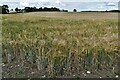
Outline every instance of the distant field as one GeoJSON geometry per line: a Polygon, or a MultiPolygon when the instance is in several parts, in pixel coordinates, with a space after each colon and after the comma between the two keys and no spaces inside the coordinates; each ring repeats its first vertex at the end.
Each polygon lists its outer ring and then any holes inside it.
{"type": "Polygon", "coordinates": [[[88,77],[86,78],[95,77],[114,77],[118,74],[117,70],[117,66],[118,46],[118,14],[116,13],[94,13],[90,12],[75,13],[70,12],[68,13],[60,12],[62,13],[54,12],[31,12],[33,13],[28,13],[10,14],[2,15],[2,35],[3,57],[3,77],[88,77]]]}
{"type": "Polygon", "coordinates": [[[94,19],[92,20],[96,19],[94,20],[98,19],[96,20],[110,19],[115,19],[115,21],[118,17],[118,13],[114,13],[110,12],[109,13],[103,12],[77,12],[79,13],[67,12],[69,13],[64,12],[58,13],[60,12],[34,12],[30,13],[25,13],[25,15],[23,12],[22,16],[24,14],[26,17],[26,15],[29,16],[36,16],[47,17],[56,18],[69,19],[73,19],[77,20],[84,19],[94,19]]]}

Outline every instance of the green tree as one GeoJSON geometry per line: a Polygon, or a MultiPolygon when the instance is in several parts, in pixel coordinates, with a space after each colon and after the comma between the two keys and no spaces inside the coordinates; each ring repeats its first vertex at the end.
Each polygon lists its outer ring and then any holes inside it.
{"type": "Polygon", "coordinates": [[[20,10],[17,8],[15,8],[15,11],[18,12],[20,10]]]}
{"type": "Polygon", "coordinates": [[[73,12],[77,12],[77,10],[75,9],[73,9],[73,12]]]}
{"type": "Polygon", "coordinates": [[[8,7],[9,9],[8,5],[2,5],[4,6],[0,6],[0,13],[4,14],[8,14],[9,12],[9,10],[8,7]]]}

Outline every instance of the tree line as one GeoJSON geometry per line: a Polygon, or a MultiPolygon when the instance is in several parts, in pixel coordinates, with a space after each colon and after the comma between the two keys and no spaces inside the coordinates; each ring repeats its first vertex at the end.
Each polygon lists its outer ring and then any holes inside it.
{"type": "Polygon", "coordinates": [[[108,10],[104,11],[81,11],[84,12],[120,12],[120,10],[112,10],[106,11],[108,10]]]}
{"type": "MultiPolygon", "coordinates": [[[[58,8],[54,7],[49,8],[45,7],[35,8],[37,7],[24,7],[24,9],[15,8],[15,11],[18,13],[27,12],[31,12],[44,11],[51,11],[64,12],[68,12],[68,10],[66,10],[62,9],[62,10],[58,8]]],[[[2,5],[4,6],[0,6],[0,14],[8,14],[10,12],[9,9],[8,5],[2,5]]],[[[73,9],[73,12],[77,12],[77,10],[75,9],[73,9]]],[[[10,10],[13,11],[13,9],[10,10]]]]}
{"type": "MultiPolygon", "coordinates": [[[[59,8],[53,7],[49,8],[45,7],[44,8],[40,7],[41,8],[31,7],[26,7],[23,9],[15,8],[15,10],[17,13],[26,12],[30,12],[43,11],[53,11],[64,12],[68,12],[68,10],[63,10],[65,9],[61,10],[59,8]]],[[[9,9],[8,5],[2,5],[4,6],[0,6],[0,14],[8,14],[10,12],[9,9]]]]}
{"type": "Polygon", "coordinates": [[[53,7],[49,8],[45,7],[44,8],[40,7],[41,8],[31,7],[26,7],[23,9],[21,9],[15,8],[16,13],[17,12],[22,12],[20,11],[30,12],[43,11],[56,11],[61,12],[59,11],[68,12],[68,10],[63,10],[65,9],[61,10],[59,8],[53,7]]]}

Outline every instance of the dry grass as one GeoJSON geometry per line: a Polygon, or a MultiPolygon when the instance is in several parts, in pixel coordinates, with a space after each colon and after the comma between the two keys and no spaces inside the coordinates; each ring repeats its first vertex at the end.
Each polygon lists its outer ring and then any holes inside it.
{"type": "MultiPolygon", "coordinates": [[[[49,77],[70,76],[79,76],[82,71],[87,71],[85,70],[93,71],[110,67],[110,68],[114,68],[116,65],[117,60],[116,59],[118,51],[118,26],[116,16],[117,18],[117,14],[113,13],[26,13],[24,14],[19,14],[3,15],[2,39],[3,53],[3,62],[7,64],[11,63],[15,60],[21,63],[21,67],[22,65],[24,68],[25,62],[28,62],[33,65],[36,65],[38,70],[44,70],[49,74],[44,74],[49,77]],[[109,18],[107,15],[109,14],[109,18]]],[[[112,77],[115,75],[113,73],[112,77]]]]}

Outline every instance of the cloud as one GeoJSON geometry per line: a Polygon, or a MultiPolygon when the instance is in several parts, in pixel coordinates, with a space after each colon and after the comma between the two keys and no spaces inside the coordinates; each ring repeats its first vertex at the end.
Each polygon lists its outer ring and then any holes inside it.
{"type": "Polygon", "coordinates": [[[61,3],[60,0],[55,1],[56,4],[60,4],[61,3]]]}
{"type": "Polygon", "coordinates": [[[1,7],[3,4],[0,4],[1,7]]]}
{"type": "Polygon", "coordinates": [[[117,10],[119,9],[113,6],[111,6],[110,5],[109,10],[117,10]]]}
{"type": "MultiPolygon", "coordinates": [[[[119,2],[119,0],[58,0],[61,2],[119,2]]],[[[55,2],[57,0],[25,0],[23,1],[30,2],[55,2]]],[[[0,2],[20,2],[24,0],[22,0],[0,0],[0,2]]]]}
{"type": "Polygon", "coordinates": [[[104,7],[102,5],[97,8],[102,9],[104,8],[104,7]]]}
{"type": "Polygon", "coordinates": [[[49,2],[51,0],[41,0],[41,2],[49,2]]]}
{"type": "Polygon", "coordinates": [[[20,4],[20,6],[29,6],[29,4],[30,3],[26,2],[21,1],[20,4]]]}
{"type": "Polygon", "coordinates": [[[107,6],[116,6],[115,3],[110,2],[105,5],[107,6]]]}
{"type": "Polygon", "coordinates": [[[67,6],[59,0],[57,0],[54,2],[56,6],[67,6]]]}

